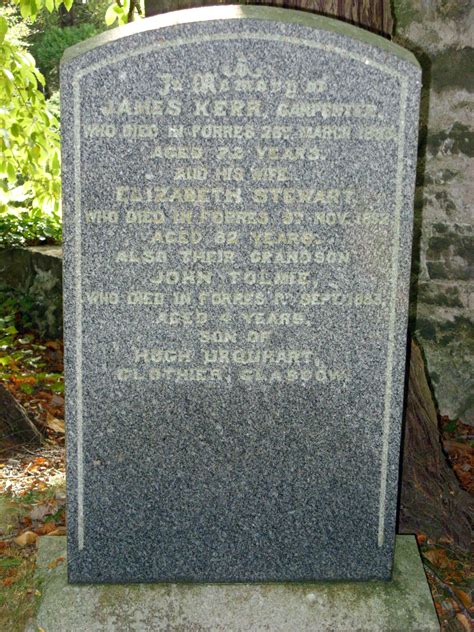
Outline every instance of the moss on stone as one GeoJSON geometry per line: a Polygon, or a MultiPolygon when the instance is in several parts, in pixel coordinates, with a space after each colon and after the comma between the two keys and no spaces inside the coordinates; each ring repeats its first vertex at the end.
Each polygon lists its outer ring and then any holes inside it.
{"type": "Polygon", "coordinates": [[[429,284],[424,284],[418,288],[418,302],[430,305],[434,305],[442,307],[457,308],[462,308],[463,306],[461,299],[460,301],[459,289],[456,287],[452,287],[441,290],[429,284]]]}
{"type": "MultiPolygon", "coordinates": [[[[462,316],[458,316],[453,319],[437,322],[433,322],[421,317],[416,324],[416,336],[422,344],[425,342],[436,344],[437,352],[454,344],[456,348],[462,349],[462,353],[474,353],[474,322],[468,318],[462,316]]],[[[434,373],[430,371],[430,379],[435,382],[434,373]]]]}
{"type": "Polygon", "coordinates": [[[435,199],[439,202],[441,207],[445,211],[448,216],[453,216],[456,210],[456,206],[454,202],[451,198],[446,191],[439,191],[434,194],[435,199]]]}
{"type": "Polygon", "coordinates": [[[430,238],[428,242],[427,257],[427,269],[431,279],[451,279],[468,280],[472,277],[474,268],[474,236],[461,232],[461,234],[452,230],[441,234],[435,235],[430,238]]]}
{"type": "Polygon", "coordinates": [[[438,0],[437,5],[437,14],[444,18],[457,19],[465,17],[469,13],[472,6],[471,0],[438,0]]]}
{"type": "Polygon", "coordinates": [[[436,384],[439,383],[440,379],[440,377],[437,373],[433,371],[430,375],[430,378],[432,382],[436,384]]]}
{"type": "Polygon", "coordinates": [[[401,30],[405,29],[409,24],[415,21],[421,21],[422,17],[421,13],[416,9],[412,0],[393,0],[392,5],[392,9],[394,21],[394,32],[397,33],[401,30]]]}
{"type": "Polygon", "coordinates": [[[428,261],[426,265],[430,278],[434,280],[455,280],[466,281],[470,280],[471,276],[470,270],[450,261],[439,261],[428,261]]]}
{"type": "Polygon", "coordinates": [[[459,172],[449,169],[443,169],[434,175],[426,174],[424,179],[425,184],[430,184],[443,185],[449,183],[457,177],[459,172]]]}
{"type": "Polygon", "coordinates": [[[459,48],[451,47],[431,57],[432,64],[431,69],[432,88],[438,92],[447,88],[463,88],[470,92],[474,92],[474,74],[472,71],[474,64],[474,49],[470,47],[459,48]]]}
{"type": "Polygon", "coordinates": [[[386,582],[297,582],[242,585],[171,584],[129,585],[67,585],[65,564],[52,568],[50,562],[65,553],[65,538],[53,538],[46,536],[40,540],[37,575],[45,579],[40,604],[34,624],[50,632],[77,629],[132,629],[142,631],[164,629],[175,632],[226,629],[265,629],[295,631],[321,629],[360,632],[386,630],[409,632],[433,632],[439,628],[414,536],[398,536],[396,541],[393,580],[386,582]]]}
{"type": "Polygon", "coordinates": [[[436,341],[436,329],[435,325],[432,321],[422,318],[416,320],[415,328],[416,326],[416,335],[423,340],[436,341]]]}
{"type": "Polygon", "coordinates": [[[447,150],[452,154],[463,154],[470,157],[474,157],[474,131],[462,123],[456,122],[447,129],[434,133],[428,134],[427,143],[429,150],[433,155],[437,155],[441,149],[447,150]]]}
{"type": "Polygon", "coordinates": [[[443,322],[439,324],[439,328],[441,333],[453,332],[457,331],[461,334],[463,333],[474,337],[474,322],[466,317],[461,316],[448,321],[443,322]]]}

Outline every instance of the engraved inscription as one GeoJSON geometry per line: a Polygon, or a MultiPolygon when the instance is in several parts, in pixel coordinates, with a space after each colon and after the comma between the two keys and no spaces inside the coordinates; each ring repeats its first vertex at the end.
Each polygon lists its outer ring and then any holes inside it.
{"type": "MultiPolygon", "coordinates": [[[[107,192],[108,202],[98,208],[83,206],[83,230],[121,235],[97,256],[113,260],[122,279],[130,277],[129,291],[115,291],[112,281],[98,280],[84,291],[84,300],[90,310],[128,309],[163,329],[161,347],[134,349],[113,373],[119,382],[136,381],[255,383],[341,384],[341,389],[351,381],[351,368],[341,361],[333,362],[321,335],[315,337],[314,350],[298,340],[308,340],[323,321],[323,314],[338,312],[342,323],[348,310],[357,310],[363,317],[380,321],[386,313],[388,301],[358,244],[375,228],[390,225],[390,194],[346,177],[337,185],[326,185],[325,164],[350,143],[377,143],[386,151],[392,151],[396,133],[375,102],[335,100],[327,97],[332,85],[326,75],[303,79],[278,77],[270,67],[241,56],[234,62],[216,62],[216,68],[178,77],[168,72],[158,75],[154,98],[135,98],[133,94],[103,101],[82,124],[83,137],[91,142],[105,140],[122,152],[140,151],[142,175],[114,183],[107,192]]],[[[373,238],[381,250],[387,246],[375,231],[373,238]]],[[[323,328],[326,339],[332,333],[323,328]]]]}

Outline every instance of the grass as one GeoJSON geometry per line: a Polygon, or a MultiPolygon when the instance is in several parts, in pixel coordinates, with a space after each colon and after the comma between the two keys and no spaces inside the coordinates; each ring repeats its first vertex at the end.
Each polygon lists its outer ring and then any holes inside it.
{"type": "Polygon", "coordinates": [[[32,490],[21,496],[11,497],[7,495],[0,495],[0,528],[3,538],[0,542],[0,630],[7,632],[23,632],[28,621],[34,614],[41,591],[41,586],[35,575],[36,557],[37,553],[36,544],[23,547],[18,546],[14,541],[14,536],[20,531],[25,529],[30,511],[36,506],[54,499],[58,490],[64,489],[64,479],[57,485],[52,485],[43,490],[32,490]]]}
{"type": "Polygon", "coordinates": [[[28,620],[34,613],[36,602],[40,592],[34,576],[36,555],[36,545],[21,548],[12,542],[3,547],[0,563],[0,574],[2,578],[0,582],[0,629],[10,632],[23,632],[28,620]]]}

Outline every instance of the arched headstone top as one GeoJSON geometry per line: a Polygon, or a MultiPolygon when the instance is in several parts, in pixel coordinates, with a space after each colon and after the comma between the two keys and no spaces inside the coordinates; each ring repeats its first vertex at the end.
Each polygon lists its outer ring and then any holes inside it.
{"type": "Polygon", "coordinates": [[[142,34],[175,27],[206,25],[216,29],[231,21],[271,23],[283,25],[297,25],[350,38],[361,44],[366,44],[403,60],[419,68],[418,62],[411,52],[381,36],[343,21],[303,11],[274,7],[250,5],[221,5],[223,6],[203,7],[170,12],[134,22],[118,28],[107,31],[73,46],[66,50],[62,60],[63,65],[76,57],[94,49],[135,35],[142,34]]]}

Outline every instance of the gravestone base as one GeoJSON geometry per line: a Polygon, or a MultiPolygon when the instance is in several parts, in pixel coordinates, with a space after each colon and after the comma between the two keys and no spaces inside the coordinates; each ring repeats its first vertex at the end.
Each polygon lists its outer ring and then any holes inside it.
{"type": "Polygon", "coordinates": [[[66,550],[65,537],[44,537],[40,539],[37,574],[41,582],[41,597],[35,624],[30,627],[31,632],[41,628],[48,632],[154,631],[183,632],[194,630],[201,632],[302,632],[306,631],[317,632],[434,632],[440,629],[414,536],[397,536],[393,579],[389,582],[342,582],[243,584],[188,584],[71,585],[67,583],[65,562],[66,550]]]}

